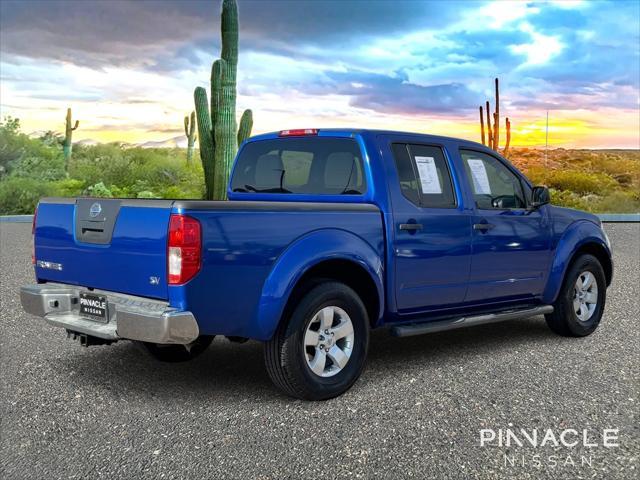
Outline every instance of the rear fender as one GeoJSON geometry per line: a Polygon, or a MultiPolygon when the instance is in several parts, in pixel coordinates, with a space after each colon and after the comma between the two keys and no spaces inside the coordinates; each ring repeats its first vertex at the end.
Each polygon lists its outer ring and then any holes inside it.
{"type": "Polygon", "coordinates": [[[300,278],[312,267],[326,260],[348,260],[358,264],[368,272],[376,286],[379,298],[380,309],[378,315],[379,320],[384,310],[383,269],[381,256],[365,241],[356,235],[340,229],[324,229],[311,232],[301,237],[289,246],[278,258],[264,284],[257,314],[256,337],[262,340],[267,340],[272,337],[278,325],[290,295],[300,278]]]}
{"type": "Polygon", "coordinates": [[[611,252],[606,238],[601,228],[589,221],[584,220],[573,223],[564,233],[557,245],[552,265],[542,299],[542,303],[549,304],[555,302],[562,286],[563,280],[567,270],[576,253],[582,248],[590,244],[594,244],[604,248],[611,260],[611,252]]]}

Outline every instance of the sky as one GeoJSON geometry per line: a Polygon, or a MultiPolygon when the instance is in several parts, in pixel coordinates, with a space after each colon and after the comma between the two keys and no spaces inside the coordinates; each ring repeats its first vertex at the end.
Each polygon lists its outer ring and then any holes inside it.
{"type": "MultiPolygon", "coordinates": [[[[478,106],[493,98],[493,78],[500,77],[501,116],[511,118],[513,146],[539,146],[545,144],[545,115],[549,112],[549,145],[558,147],[601,148],[640,148],[640,0],[616,1],[338,1],[263,1],[239,0],[240,32],[240,56],[238,68],[238,118],[246,107],[254,112],[254,134],[290,128],[359,127],[400,130],[453,136],[480,141],[478,106]]],[[[183,134],[183,117],[193,110],[193,91],[196,86],[209,86],[211,64],[220,54],[220,2],[199,0],[72,0],[0,0],[0,117],[18,117],[26,133],[63,129],[67,106],[81,123],[73,139],[135,143],[166,140],[183,134]]]]}

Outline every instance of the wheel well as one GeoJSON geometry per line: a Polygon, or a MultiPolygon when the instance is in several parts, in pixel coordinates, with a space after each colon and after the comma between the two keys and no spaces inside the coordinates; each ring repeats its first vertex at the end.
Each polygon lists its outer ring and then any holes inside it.
{"type": "Polygon", "coordinates": [[[380,301],[376,285],[365,268],[350,260],[335,259],[322,262],[309,269],[297,282],[288,300],[283,313],[283,318],[287,317],[301,298],[314,287],[323,281],[330,280],[341,282],[353,289],[363,302],[368,314],[370,324],[373,328],[378,320],[380,305],[380,301]]]}
{"type": "Polygon", "coordinates": [[[572,264],[580,255],[589,254],[597,258],[603,268],[605,274],[607,286],[611,284],[613,272],[613,266],[609,254],[603,246],[597,243],[588,243],[581,246],[574,254],[571,260],[572,264]]]}

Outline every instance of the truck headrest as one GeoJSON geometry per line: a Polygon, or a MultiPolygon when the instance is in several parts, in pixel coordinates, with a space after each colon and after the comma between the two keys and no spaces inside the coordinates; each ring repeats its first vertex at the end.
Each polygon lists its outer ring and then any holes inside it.
{"type": "Polygon", "coordinates": [[[282,160],[277,154],[267,154],[258,157],[255,170],[255,186],[258,188],[276,188],[280,186],[280,180],[283,169],[284,169],[282,160]]]}
{"type": "Polygon", "coordinates": [[[342,189],[346,187],[348,182],[353,183],[356,179],[356,172],[354,171],[350,182],[349,181],[349,177],[353,168],[355,168],[354,163],[355,159],[352,153],[346,152],[336,152],[329,155],[326,161],[324,177],[325,186],[328,188],[338,188],[342,189]]]}

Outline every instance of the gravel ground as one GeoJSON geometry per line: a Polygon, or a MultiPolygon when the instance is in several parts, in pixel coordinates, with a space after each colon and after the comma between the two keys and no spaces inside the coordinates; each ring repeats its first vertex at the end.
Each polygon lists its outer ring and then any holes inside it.
{"type": "Polygon", "coordinates": [[[218,338],[205,354],[188,364],[170,365],[157,363],[129,342],[86,349],[66,338],[64,332],[20,311],[18,286],[32,282],[30,259],[30,224],[0,224],[1,265],[0,352],[2,374],[0,476],[5,479],[154,478],[381,478],[638,478],[639,429],[638,425],[640,282],[640,225],[608,224],[606,228],[614,246],[616,269],[603,322],[597,332],[585,339],[564,339],[550,333],[541,317],[419,337],[397,339],[380,330],[373,333],[368,366],[360,381],[342,397],[319,404],[285,398],[271,384],[262,363],[262,346],[255,342],[237,345],[218,338]],[[479,447],[479,433],[482,428],[573,429],[600,432],[605,428],[619,428],[618,448],[519,448],[479,447]]]}

